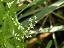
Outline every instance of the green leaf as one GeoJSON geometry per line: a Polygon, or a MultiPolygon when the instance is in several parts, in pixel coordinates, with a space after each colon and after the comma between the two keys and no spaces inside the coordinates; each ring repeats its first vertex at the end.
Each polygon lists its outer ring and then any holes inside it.
{"type": "MultiPolygon", "coordinates": [[[[48,6],[41,9],[40,12],[36,13],[35,15],[30,17],[32,20],[32,22],[31,22],[33,25],[34,27],[34,24],[40,20],[40,19],[44,18],[47,14],[51,13],[55,10],[59,8],[59,6],[61,6],[64,2],[64,0],[60,0],[48,6]],[[36,20],[35,18],[36,16],[36,20]]],[[[24,26],[29,27],[29,18],[27,19],[20,23],[24,26]]]]}
{"type": "Polygon", "coordinates": [[[52,44],[52,40],[50,40],[47,45],[46,48],[50,48],[52,44]]]}
{"type": "Polygon", "coordinates": [[[2,0],[5,2],[10,2],[15,0],[2,0]]]}
{"type": "Polygon", "coordinates": [[[31,33],[32,32],[36,32],[34,34],[35,34],[35,35],[41,33],[50,32],[54,33],[52,32],[63,31],[64,29],[64,25],[59,25],[61,26],[53,26],[51,29],[50,27],[44,28],[40,27],[39,29],[30,30],[32,31],[31,32],[28,34],[32,34],[34,33],[31,33]]]}
{"type": "Polygon", "coordinates": [[[11,44],[7,41],[5,44],[6,48],[14,48],[16,47],[12,44],[11,44]]]}
{"type": "Polygon", "coordinates": [[[17,15],[24,11],[26,9],[30,7],[39,5],[39,4],[44,2],[48,0],[34,0],[33,2],[29,4],[18,13],[17,15]]]}

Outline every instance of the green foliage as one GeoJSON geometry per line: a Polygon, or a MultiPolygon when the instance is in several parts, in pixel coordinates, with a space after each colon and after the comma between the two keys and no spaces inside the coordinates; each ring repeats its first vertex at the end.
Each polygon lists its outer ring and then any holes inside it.
{"type": "Polygon", "coordinates": [[[16,13],[19,9],[18,8],[16,5],[16,2],[18,1],[14,0],[0,0],[0,48],[23,48],[25,43],[24,44],[24,39],[20,38],[23,36],[19,34],[21,32],[19,28],[18,30],[19,26],[19,23],[17,18],[16,13]]]}
{"type": "MultiPolygon", "coordinates": [[[[31,26],[29,25],[30,23],[29,24],[30,21],[28,20],[31,20],[31,23],[33,27],[34,25],[35,24],[40,20],[46,16],[44,15],[46,15],[53,12],[55,10],[61,6],[64,2],[64,0],[60,0],[55,3],[43,8],[38,11],[40,12],[38,12],[26,20],[21,23],[27,27],[31,26]],[[25,25],[25,23],[26,23],[26,24],[25,25]]],[[[30,13],[25,13],[28,14],[30,13]]],[[[26,15],[25,14],[25,16],[26,16],[26,15]]]]}
{"type": "MultiPolygon", "coordinates": [[[[33,14],[30,9],[27,8],[31,8],[30,7],[34,9],[39,5],[45,3],[43,2],[47,2],[47,0],[33,0],[33,2],[29,4],[27,4],[23,9],[22,7],[21,13],[25,10],[28,9],[25,13],[22,14],[24,16],[21,16],[21,18],[30,17],[22,20],[24,21],[20,23],[19,24],[18,19],[16,14],[18,10],[19,12],[20,8],[18,8],[16,4],[17,4],[17,0],[0,0],[0,48],[27,48],[27,44],[24,40],[26,39],[23,37],[30,34],[30,31],[29,31],[31,28],[34,29],[35,24],[39,22],[37,21],[39,21],[44,18],[47,17],[45,16],[51,13],[55,10],[59,8],[60,8],[60,5],[61,7],[63,3],[64,5],[64,0],[59,0],[56,2],[50,5],[43,7],[39,9],[33,14]],[[30,16],[31,15],[33,16],[30,16]]],[[[48,47],[49,48],[51,47],[52,43],[52,42],[51,40],[48,44],[46,48],[48,47]]]]}
{"type": "Polygon", "coordinates": [[[46,48],[50,48],[52,44],[52,40],[50,40],[47,45],[46,48]]]}

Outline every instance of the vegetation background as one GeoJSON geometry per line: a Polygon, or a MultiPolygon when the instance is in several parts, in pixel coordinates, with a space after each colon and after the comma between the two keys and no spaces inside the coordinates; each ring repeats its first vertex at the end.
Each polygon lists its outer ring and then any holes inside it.
{"type": "Polygon", "coordinates": [[[64,37],[63,39],[64,33],[64,0],[0,0],[0,48],[64,48],[64,37]]]}

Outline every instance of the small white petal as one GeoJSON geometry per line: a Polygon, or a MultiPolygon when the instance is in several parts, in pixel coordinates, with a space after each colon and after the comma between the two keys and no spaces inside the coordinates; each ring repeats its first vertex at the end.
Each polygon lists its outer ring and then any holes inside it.
{"type": "Polygon", "coordinates": [[[35,21],[36,24],[38,21],[35,21]]]}

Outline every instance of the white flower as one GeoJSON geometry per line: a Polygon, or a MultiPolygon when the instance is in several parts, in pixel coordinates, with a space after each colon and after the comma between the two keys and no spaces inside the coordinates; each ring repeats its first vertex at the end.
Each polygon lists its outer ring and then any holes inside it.
{"type": "Polygon", "coordinates": [[[36,18],[38,17],[34,16],[35,19],[38,19],[36,18]]]}
{"type": "Polygon", "coordinates": [[[18,30],[22,27],[19,25],[18,28],[18,30]]]}
{"type": "Polygon", "coordinates": [[[22,26],[20,26],[22,31],[23,29],[24,31],[24,27],[22,26]]]}
{"type": "Polygon", "coordinates": [[[19,37],[18,39],[20,41],[21,41],[19,37]]]}
{"type": "Polygon", "coordinates": [[[28,36],[25,37],[28,38],[28,36]]]}
{"type": "Polygon", "coordinates": [[[39,31],[42,31],[42,28],[40,28],[39,31]]]}
{"type": "Polygon", "coordinates": [[[21,36],[21,39],[24,39],[24,36],[21,36]]]}
{"type": "Polygon", "coordinates": [[[29,20],[31,23],[33,19],[31,18],[29,18],[29,20]]]}
{"type": "Polygon", "coordinates": [[[35,21],[36,24],[38,21],[35,21]]]}
{"type": "Polygon", "coordinates": [[[32,37],[30,34],[29,37],[32,37]]]}
{"type": "Polygon", "coordinates": [[[11,19],[14,20],[14,18],[11,19]]]}
{"type": "Polygon", "coordinates": [[[30,25],[30,28],[34,28],[32,23],[28,24],[30,25]]]}
{"type": "Polygon", "coordinates": [[[30,34],[34,34],[36,32],[31,30],[30,29],[30,34]]]}
{"type": "Polygon", "coordinates": [[[15,36],[17,36],[17,33],[15,33],[15,36]]]}
{"type": "Polygon", "coordinates": [[[28,30],[30,30],[30,27],[28,27],[28,30]]]}
{"type": "Polygon", "coordinates": [[[11,7],[14,2],[14,1],[10,2],[7,3],[9,9],[11,7]]]}
{"type": "Polygon", "coordinates": [[[19,34],[16,36],[21,36],[19,34]]]}

